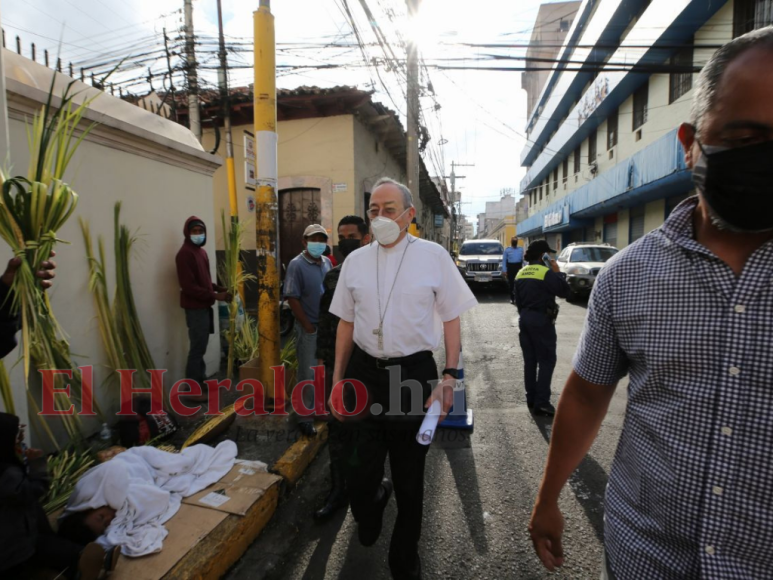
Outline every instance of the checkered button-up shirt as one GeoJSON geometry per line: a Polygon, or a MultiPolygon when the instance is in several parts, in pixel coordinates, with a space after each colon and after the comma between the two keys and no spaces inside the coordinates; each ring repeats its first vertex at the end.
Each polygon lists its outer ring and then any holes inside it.
{"type": "Polygon", "coordinates": [[[773,577],[773,291],[773,240],[754,251],[739,277],[714,254],[694,240],[692,220],[697,200],[691,197],[675,209],[664,225],[616,255],[600,273],[590,301],[585,328],[573,363],[577,374],[593,384],[612,384],[630,372],[627,413],[606,493],[605,540],[610,566],[617,580],[689,578],[746,580],[773,577]]]}

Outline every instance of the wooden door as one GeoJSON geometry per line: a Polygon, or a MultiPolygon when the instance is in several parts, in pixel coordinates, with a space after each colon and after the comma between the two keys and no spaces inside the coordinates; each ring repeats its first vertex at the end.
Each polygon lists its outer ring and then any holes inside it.
{"type": "Polygon", "coordinates": [[[279,198],[279,219],[280,259],[282,264],[286,267],[292,259],[298,255],[303,249],[303,232],[307,226],[321,221],[320,189],[288,189],[280,191],[279,198]]]}

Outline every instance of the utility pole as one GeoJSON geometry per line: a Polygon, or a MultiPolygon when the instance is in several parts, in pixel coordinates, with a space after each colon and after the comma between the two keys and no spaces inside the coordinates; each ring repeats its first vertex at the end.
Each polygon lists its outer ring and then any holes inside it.
{"type": "MultiPolygon", "coordinates": [[[[419,102],[419,78],[418,47],[415,38],[409,38],[407,53],[407,163],[408,186],[415,200],[419,200],[420,190],[419,183],[420,179],[418,137],[420,107],[419,102]]],[[[414,19],[418,17],[419,0],[406,0],[409,18],[414,19]]]]}
{"type": "Polygon", "coordinates": [[[197,65],[195,53],[192,0],[184,0],[185,34],[186,64],[188,83],[188,109],[190,130],[192,131],[197,140],[201,141],[202,137],[201,123],[199,105],[199,91],[197,73],[197,65]]]}
{"type": "Polygon", "coordinates": [[[256,238],[259,346],[259,379],[267,394],[276,396],[272,367],[280,364],[279,303],[279,242],[278,238],[277,155],[276,69],[274,19],[270,9],[270,0],[260,0],[259,8],[254,14],[254,118],[256,145],[257,194],[256,199],[256,238]]]}
{"type": "Polygon", "coordinates": [[[222,12],[221,0],[217,0],[218,23],[219,29],[219,52],[220,68],[218,72],[220,96],[223,109],[224,127],[226,142],[226,165],[231,221],[238,222],[238,203],[237,196],[231,122],[231,112],[228,85],[228,75],[227,56],[224,39],[222,12]]]}
{"type": "Polygon", "coordinates": [[[173,77],[173,69],[171,63],[171,56],[168,44],[168,38],[166,28],[163,28],[164,45],[169,76],[169,90],[171,94],[171,105],[170,107],[172,116],[176,122],[177,121],[176,100],[176,94],[173,77]]]}
{"type": "Polygon", "coordinates": [[[456,179],[463,179],[467,176],[459,176],[455,174],[455,167],[474,167],[474,164],[459,164],[452,161],[452,170],[450,176],[448,176],[451,184],[451,190],[452,202],[455,209],[454,215],[456,222],[453,226],[455,234],[455,242],[458,243],[459,237],[458,220],[461,215],[461,199],[460,194],[457,198],[456,183],[456,179]]]}

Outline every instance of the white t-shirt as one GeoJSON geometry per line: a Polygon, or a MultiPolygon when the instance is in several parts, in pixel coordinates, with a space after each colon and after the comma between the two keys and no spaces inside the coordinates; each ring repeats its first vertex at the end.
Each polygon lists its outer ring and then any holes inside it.
{"type": "Polygon", "coordinates": [[[382,358],[395,358],[438,348],[442,335],[442,322],[449,322],[478,304],[447,251],[437,244],[408,235],[396,247],[384,248],[375,242],[350,254],[345,260],[330,309],[331,313],[348,322],[354,322],[354,343],[372,356],[382,358]],[[386,310],[383,327],[383,350],[378,349],[378,335],[373,332],[379,328],[379,300],[376,287],[377,279],[376,268],[378,262],[382,314],[386,310]],[[394,289],[387,307],[387,300],[394,281],[394,289]],[[405,255],[401,268],[400,263],[405,251],[405,255]]]}

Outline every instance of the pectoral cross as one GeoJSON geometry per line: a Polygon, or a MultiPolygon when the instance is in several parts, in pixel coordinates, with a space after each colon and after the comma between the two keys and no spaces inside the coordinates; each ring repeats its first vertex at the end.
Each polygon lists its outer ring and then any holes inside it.
{"type": "Polygon", "coordinates": [[[378,349],[383,351],[384,350],[383,339],[383,323],[380,323],[379,327],[373,330],[372,332],[373,334],[378,336],[378,349]]]}

